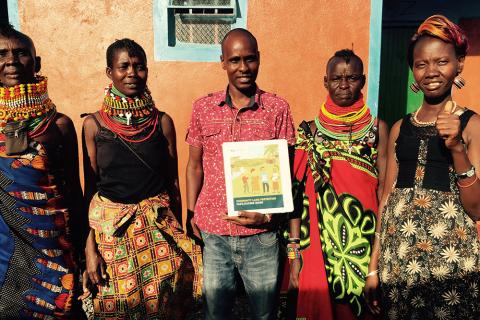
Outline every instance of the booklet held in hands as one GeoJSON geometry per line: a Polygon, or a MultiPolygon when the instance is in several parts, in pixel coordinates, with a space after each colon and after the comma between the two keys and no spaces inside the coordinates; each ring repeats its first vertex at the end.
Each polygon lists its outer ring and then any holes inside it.
{"type": "Polygon", "coordinates": [[[265,214],[289,212],[293,211],[293,207],[289,158],[287,141],[283,139],[275,140],[246,141],[238,142],[226,142],[222,144],[225,175],[228,216],[237,216],[239,211],[254,211],[265,214]]]}

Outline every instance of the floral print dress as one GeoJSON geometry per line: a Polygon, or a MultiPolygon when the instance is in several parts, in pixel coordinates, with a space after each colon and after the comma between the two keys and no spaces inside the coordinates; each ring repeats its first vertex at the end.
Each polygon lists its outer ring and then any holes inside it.
{"type": "MultiPolygon", "coordinates": [[[[379,265],[384,317],[388,319],[480,319],[480,302],[479,298],[480,270],[479,242],[475,224],[462,207],[456,182],[450,152],[445,148],[443,140],[438,136],[434,126],[421,126],[414,123],[412,115],[408,115],[403,121],[396,144],[396,154],[399,167],[398,177],[394,190],[390,195],[382,215],[381,242],[381,251],[379,265]]],[[[460,115],[462,130],[466,125],[473,112],[467,111],[460,115]]]]}

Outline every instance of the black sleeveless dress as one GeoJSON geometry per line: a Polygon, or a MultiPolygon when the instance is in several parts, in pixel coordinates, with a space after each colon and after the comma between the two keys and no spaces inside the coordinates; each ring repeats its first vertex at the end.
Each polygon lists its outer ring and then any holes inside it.
{"type": "MultiPolygon", "coordinates": [[[[96,149],[97,147],[96,161],[98,166],[99,178],[97,185],[98,191],[100,196],[105,197],[114,202],[127,204],[136,203],[161,193],[165,187],[165,173],[166,169],[165,165],[168,159],[168,144],[162,132],[160,125],[150,138],[143,142],[139,143],[134,143],[124,142],[133,150],[147,163],[154,172],[144,165],[126,145],[120,141],[121,138],[107,128],[100,125],[94,115],[93,117],[99,130],[95,137],[96,149]]],[[[158,120],[160,124],[164,112],[159,112],[158,120]]],[[[142,138],[141,134],[136,139],[142,138]]]]}
{"type": "MultiPolygon", "coordinates": [[[[479,287],[480,281],[480,265],[479,242],[475,223],[467,214],[461,204],[450,152],[445,146],[442,138],[438,136],[435,126],[421,126],[415,123],[412,115],[407,115],[403,120],[396,143],[396,154],[399,171],[395,187],[388,200],[382,214],[381,239],[381,251],[379,261],[383,313],[386,319],[480,319],[479,287]]],[[[462,132],[474,112],[467,109],[460,117],[462,132]]]]}

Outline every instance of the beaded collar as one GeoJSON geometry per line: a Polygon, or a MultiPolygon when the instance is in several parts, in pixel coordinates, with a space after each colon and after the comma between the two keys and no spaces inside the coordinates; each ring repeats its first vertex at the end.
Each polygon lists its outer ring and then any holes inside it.
{"type": "Polygon", "coordinates": [[[139,97],[131,98],[124,95],[111,84],[105,90],[105,95],[102,107],[99,113],[106,126],[121,138],[126,141],[134,143],[138,143],[143,142],[150,138],[157,129],[158,125],[158,111],[150,94],[150,91],[146,87],[144,93],[139,97]],[[145,137],[134,137],[142,133],[145,137]]]}
{"type": "Polygon", "coordinates": [[[144,118],[149,116],[155,109],[153,100],[147,87],[144,93],[139,97],[131,98],[123,95],[111,84],[105,88],[105,95],[102,108],[106,114],[118,121],[129,125],[132,123],[138,122],[139,118],[144,118]],[[130,121],[132,117],[134,121],[130,121]]]}
{"type": "Polygon", "coordinates": [[[3,127],[8,122],[26,120],[42,117],[50,111],[55,109],[55,106],[48,95],[47,84],[47,77],[37,76],[37,83],[20,84],[10,87],[0,87],[0,123],[3,127]]]}
{"type": "Polygon", "coordinates": [[[28,137],[33,138],[43,134],[56,115],[56,107],[48,95],[47,78],[42,76],[36,76],[37,83],[21,84],[9,87],[0,87],[0,133],[3,133],[5,125],[10,122],[25,121],[27,124],[28,137]]]}
{"type": "Polygon", "coordinates": [[[326,102],[321,106],[319,114],[315,119],[317,129],[327,136],[336,140],[350,141],[362,139],[372,127],[374,123],[374,119],[370,113],[370,109],[364,102],[361,92],[358,99],[353,105],[346,107],[340,107],[334,103],[330,96],[327,96],[326,102]]]}

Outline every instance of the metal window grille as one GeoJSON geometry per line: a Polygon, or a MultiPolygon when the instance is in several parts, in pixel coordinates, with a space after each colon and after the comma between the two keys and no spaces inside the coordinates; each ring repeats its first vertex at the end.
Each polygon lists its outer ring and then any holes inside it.
{"type": "Polygon", "coordinates": [[[192,44],[219,44],[227,32],[231,30],[232,23],[235,23],[237,14],[236,5],[236,0],[170,0],[168,11],[173,23],[169,23],[171,29],[169,31],[174,34],[174,41],[170,41],[170,45],[175,45],[176,42],[192,44]]]}
{"type": "Polygon", "coordinates": [[[230,6],[232,1],[228,0],[171,0],[170,2],[172,6],[223,6],[230,6]]]}

